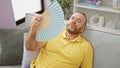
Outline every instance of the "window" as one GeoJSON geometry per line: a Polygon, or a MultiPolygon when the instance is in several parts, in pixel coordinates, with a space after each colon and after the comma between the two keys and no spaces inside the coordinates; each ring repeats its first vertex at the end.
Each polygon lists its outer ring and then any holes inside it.
{"type": "Polygon", "coordinates": [[[12,6],[14,14],[14,18],[16,22],[17,25],[25,21],[25,17],[26,13],[36,13],[34,12],[42,13],[44,10],[43,6],[44,8],[43,4],[43,0],[12,0],[12,6]]]}

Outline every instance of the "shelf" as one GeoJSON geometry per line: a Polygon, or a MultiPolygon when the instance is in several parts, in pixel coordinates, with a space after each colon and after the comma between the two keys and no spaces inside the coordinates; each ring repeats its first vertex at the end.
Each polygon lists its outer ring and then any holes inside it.
{"type": "Polygon", "coordinates": [[[83,8],[94,10],[105,11],[107,12],[118,13],[120,14],[120,10],[114,10],[111,8],[106,6],[96,7],[98,8],[88,6],[82,5],[78,5],[74,6],[76,7],[80,8],[78,7],[83,8]]]}
{"type": "Polygon", "coordinates": [[[111,34],[118,35],[120,36],[120,30],[107,28],[105,27],[100,27],[88,24],[87,23],[87,28],[85,29],[96,31],[103,32],[111,34]]]}

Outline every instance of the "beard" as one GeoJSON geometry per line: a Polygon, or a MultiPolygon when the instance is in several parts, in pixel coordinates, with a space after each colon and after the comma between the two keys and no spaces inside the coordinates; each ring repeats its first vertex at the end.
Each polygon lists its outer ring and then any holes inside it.
{"type": "Polygon", "coordinates": [[[67,25],[66,29],[68,33],[72,34],[73,35],[80,34],[81,32],[79,28],[78,30],[75,26],[67,25]]]}

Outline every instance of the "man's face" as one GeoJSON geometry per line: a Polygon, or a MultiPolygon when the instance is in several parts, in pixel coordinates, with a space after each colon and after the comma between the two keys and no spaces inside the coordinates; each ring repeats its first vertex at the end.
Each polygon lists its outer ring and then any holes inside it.
{"type": "Polygon", "coordinates": [[[84,16],[85,15],[83,15],[79,13],[74,13],[68,21],[66,25],[66,30],[71,34],[79,34],[84,31],[85,26],[85,22],[86,20],[84,16]]]}

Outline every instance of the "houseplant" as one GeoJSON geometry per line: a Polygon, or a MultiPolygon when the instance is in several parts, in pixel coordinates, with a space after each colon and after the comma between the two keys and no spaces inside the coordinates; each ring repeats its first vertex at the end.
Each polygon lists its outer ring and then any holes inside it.
{"type": "MultiPolygon", "coordinates": [[[[73,0],[57,0],[61,6],[63,10],[65,17],[65,18],[67,21],[73,12],[73,0]]],[[[54,0],[50,0],[52,1],[54,0]]]]}

